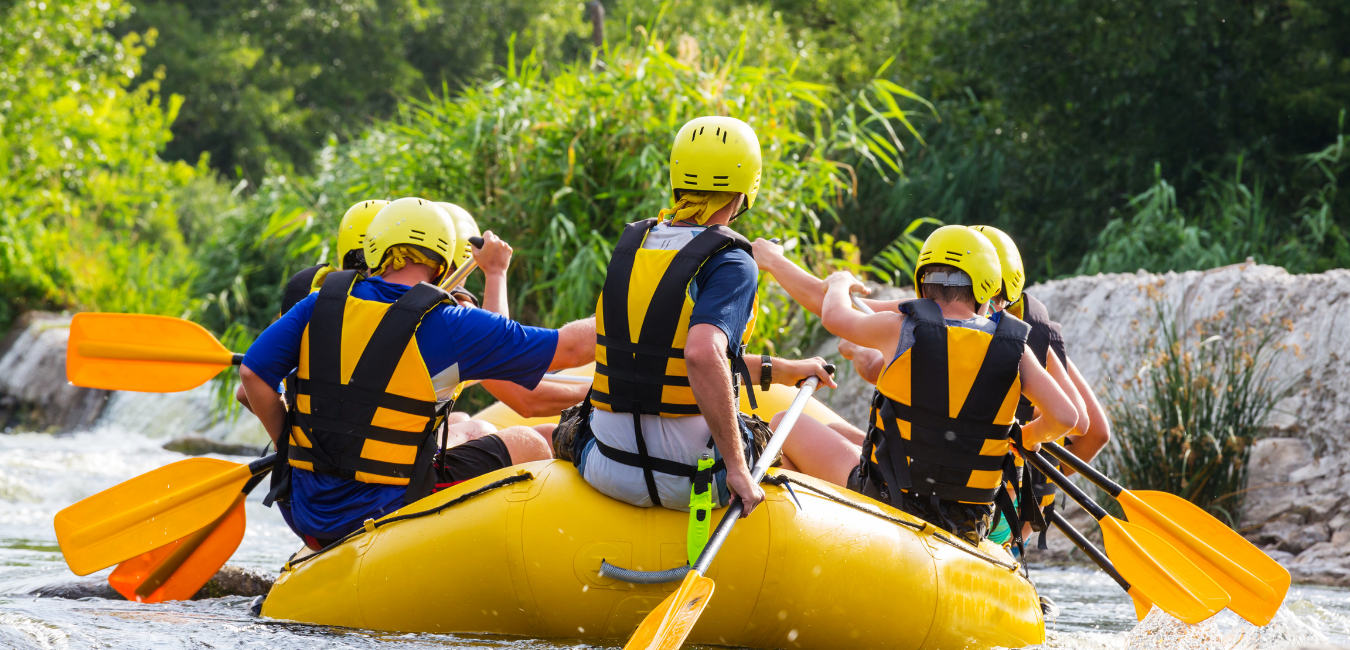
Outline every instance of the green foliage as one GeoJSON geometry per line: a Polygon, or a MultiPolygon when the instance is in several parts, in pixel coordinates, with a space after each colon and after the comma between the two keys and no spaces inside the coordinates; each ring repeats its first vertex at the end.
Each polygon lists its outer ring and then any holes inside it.
{"type": "Polygon", "coordinates": [[[19,311],[30,308],[74,306],[178,314],[186,313],[194,299],[187,286],[196,269],[183,244],[176,204],[178,192],[203,170],[161,161],[156,153],[169,139],[169,127],[179,104],[175,97],[161,105],[157,78],[145,80],[132,90],[128,88],[141,74],[142,39],[134,33],[115,38],[107,29],[130,10],[120,1],[72,0],[52,3],[18,2],[5,8],[0,36],[0,169],[5,180],[0,186],[0,283],[7,287],[0,305],[0,330],[7,326],[19,311]]]}
{"type": "Polygon", "coordinates": [[[577,22],[575,8],[553,0],[512,0],[478,3],[406,0],[245,0],[237,2],[189,2],[182,0],[136,0],[137,13],[118,29],[136,32],[157,29],[162,37],[144,58],[147,69],[164,69],[163,91],[185,97],[180,115],[173,127],[174,139],[163,152],[168,159],[194,162],[208,154],[211,166],[227,175],[256,182],[266,175],[292,170],[309,171],[312,157],[330,134],[346,139],[361,136],[373,118],[392,116],[400,99],[445,87],[452,90],[490,73],[508,59],[510,35],[521,32],[525,51],[532,45],[552,55],[561,51],[566,30],[577,22]]]}
{"type": "MultiPolygon", "coordinates": [[[[554,326],[592,314],[612,245],[625,223],[653,217],[670,202],[666,167],[671,137],[683,122],[702,114],[729,114],[742,117],[756,129],[764,154],[764,179],[756,206],[735,225],[747,236],[778,236],[799,242],[798,253],[822,269],[857,263],[848,245],[821,235],[817,227],[852,196],[855,173],[839,161],[847,156],[893,176],[899,171],[906,89],[888,84],[870,85],[848,96],[794,77],[793,66],[745,64],[749,30],[728,52],[690,44],[686,33],[666,42],[672,31],[656,23],[647,37],[636,29],[632,39],[608,46],[603,65],[573,64],[549,76],[535,55],[508,66],[502,78],[465,88],[459,96],[409,102],[394,121],[380,124],[363,140],[329,146],[318,156],[318,173],[311,178],[270,178],[209,249],[199,289],[212,300],[205,321],[217,330],[229,323],[244,323],[256,330],[271,321],[281,285],[289,273],[326,256],[332,229],[347,205],[367,198],[417,195],[460,203],[476,216],[481,227],[502,234],[516,249],[511,276],[512,314],[525,322],[554,326]]],[[[759,319],[759,330],[765,343],[800,331],[791,321],[799,316],[784,297],[770,291],[759,319]]]]}
{"type": "Polygon", "coordinates": [[[1135,357],[1142,363],[1136,372],[1107,373],[1113,434],[1106,456],[1115,477],[1131,489],[1159,490],[1182,496],[1235,526],[1242,516],[1242,494],[1245,487],[1250,449],[1275,404],[1289,394],[1291,386],[1274,383],[1269,372],[1282,349],[1272,344],[1281,323],[1244,311],[1240,305],[1228,314],[1222,312],[1183,330],[1165,302],[1156,301],[1156,335],[1143,342],[1135,357]]]}
{"type": "Polygon", "coordinates": [[[1301,158],[1302,166],[1294,180],[1301,181],[1305,191],[1292,216],[1278,213],[1285,205],[1270,195],[1266,181],[1258,175],[1250,185],[1243,181],[1243,158],[1237,159],[1232,177],[1207,176],[1198,196],[1198,212],[1189,215],[1178,205],[1175,188],[1159,175],[1153,187],[1133,198],[1125,208],[1131,215],[1112,219],[1097,237],[1096,249],[1082,260],[1078,273],[1129,272],[1138,269],[1161,272],[1212,268],[1253,258],[1258,262],[1282,266],[1292,272],[1319,272],[1332,268],[1350,266],[1350,244],[1335,217],[1340,177],[1350,163],[1341,134],[1336,143],[1319,152],[1301,158]]]}
{"type": "MultiPolygon", "coordinates": [[[[1118,208],[1155,182],[1155,163],[1175,187],[1178,208],[1187,214],[1202,212],[1212,175],[1228,175],[1239,155],[1252,178],[1264,178],[1265,198],[1278,218],[1267,226],[1280,240],[1301,226],[1295,215],[1305,194],[1287,185],[1299,172],[1298,155],[1321,149],[1336,138],[1336,116],[1350,105],[1350,50],[1350,6],[1338,0],[1231,2],[1223,0],[1137,0],[1113,3],[982,0],[917,5],[918,20],[910,22],[901,59],[919,68],[910,77],[933,83],[919,88],[937,102],[945,120],[966,130],[956,142],[974,140],[990,144],[1004,161],[995,201],[981,205],[979,218],[1007,228],[1019,241],[1032,278],[1074,269],[1118,208]]],[[[961,146],[962,156],[978,156],[981,147],[961,146]]],[[[1343,213],[1349,203],[1342,192],[1337,211],[1343,213]]]]}

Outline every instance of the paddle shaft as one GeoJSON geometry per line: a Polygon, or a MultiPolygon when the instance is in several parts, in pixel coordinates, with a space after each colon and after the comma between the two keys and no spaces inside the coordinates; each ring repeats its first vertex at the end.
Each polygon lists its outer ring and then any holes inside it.
{"type": "Polygon", "coordinates": [[[1121,576],[1107,556],[1087,539],[1082,533],[1068,522],[1061,513],[1053,509],[1048,516],[1049,520],[1104,572],[1128,593],[1133,586],[1121,576]]]}
{"type": "MultiPolygon", "coordinates": [[[[759,458],[752,470],[752,483],[757,484],[762,480],[771,464],[781,450],[785,441],[819,382],[819,378],[814,376],[805,380],[800,389],[759,458]]],[[[738,497],[733,500],[692,569],[700,575],[704,575],[744,510],[743,501],[738,497]]],[[[833,366],[827,366],[827,372],[833,373],[833,366]]]]}
{"type": "MultiPolygon", "coordinates": [[[[459,285],[471,272],[477,268],[477,261],[472,257],[439,284],[439,287],[447,291],[459,285]]],[[[484,244],[482,237],[471,237],[468,242],[476,248],[481,249],[484,244]]]]}
{"type": "Polygon", "coordinates": [[[1021,448],[1019,450],[1026,461],[1046,476],[1068,495],[1081,507],[1099,521],[1109,516],[1097,503],[1053,466],[1036,452],[1021,448]]]}
{"type": "Polygon", "coordinates": [[[1124,490],[1123,487],[1063,447],[1053,442],[1043,443],[1043,448],[1053,456],[1086,478],[1095,485],[1105,491],[1114,498],[1118,498],[1124,490]]]}

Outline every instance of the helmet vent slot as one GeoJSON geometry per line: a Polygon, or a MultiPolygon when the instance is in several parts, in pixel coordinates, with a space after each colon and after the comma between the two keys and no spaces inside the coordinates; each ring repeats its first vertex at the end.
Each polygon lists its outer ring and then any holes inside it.
{"type": "Polygon", "coordinates": [[[713,176],[714,180],[724,180],[729,178],[729,176],[723,175],[721,176],[713,176]]]}
{"type": "Polygon", "coordinates": [[[421,235],[427,234],[423,231],[416,230],[414,229],[410,229],[410,233],[411,232],[421,235]]]}
{"type": "Polygon", "coordinates": [[[722,141],[724,144],[726,143],[727,133],[728,132],[723,132],[722,135],[722,141]]]}
{"type": "MultiPolygon", "coordinates": [[[[687,177],[696,179],[698,176],[697,174],[687,173],[683,174],[687,177]]],[[[724,177],[720,177],[721,178],[726,178],[724,177]]],[[[719,178],[719,177],[715,177],[715,178],[719,178]]]]}

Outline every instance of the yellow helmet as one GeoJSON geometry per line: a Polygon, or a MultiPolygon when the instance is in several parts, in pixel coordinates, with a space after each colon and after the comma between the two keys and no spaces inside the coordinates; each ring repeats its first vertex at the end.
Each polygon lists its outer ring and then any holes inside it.
{"type": "Polygon", "coordinates": [[[374,217],[390,201],[384,200],[366,200],[351,206],[344,215],[339,225],[337,247],[337,259],[339,268],[346,270],[356,269],[361,270],[365,266],[364,258],[353,255],[350,261],[347,254],[355,252],[359,253],[363,251],[367,228],[374,217]]]}
{"type": "Polygon", "coordinates": [[[440,207],[450,216],[455,228],[457,239],[451,261],[456,268],[460,267],[472,257],[472,246],[468,240],[473,237],[480,237],[481,233],[473,216],[465,209],[455,204],[446,202],[435,203],[440,207]]]}
{"type": "Polygon", "coordinates": [[[917,260],[913,279],[917,296],[922,298],[922,284],[920,280],[924,267],[933,264],[943,264],[956,267],[970,276],[975,299],[978,304],[984,304],[1001,289],[1001,270],[999,258],[991,241],[981,233],[965,226],[949,225],[935,230],[925,241],[917,260]]]}
{"type": "Polygon", "coordinates": [[[1004,292],[1009,303],[1015,303],[1020,299],[1025,283],[1024,266],[1018,249],[1011,237],[1004,232],[991,226],[976,225],[969,227],[984,234],[992,243],[1000,261],[1004,292]]]}
{"type": "Polygon", "coordinates": [[[760,186],[762,166],[760,146],[756,135],[749,125],[736,118],[717,116],[704,116],[690,121],[679,130],[671,150],[670,167],[670,180],[676,199],[684,190],[740,192],[746,195],[747,199],[740,212],[747,210],[753,205],[760,186]]]}
{"type": "Polygon", "coordinates": [[[416,247],[433,259],[439,258],[442,270],[434,282],[438,283],[449,271],[449,262],[453,256],[456,238],[454,225],[449,215],[434,203],[425,199],[408,197],[396,200],[383,207],[376,215],[370,224],[365,242],[365,252],[367,263],[373,272],[380,269],[385,261],[385,255],[392,246],[409,245],[416,247]]]}

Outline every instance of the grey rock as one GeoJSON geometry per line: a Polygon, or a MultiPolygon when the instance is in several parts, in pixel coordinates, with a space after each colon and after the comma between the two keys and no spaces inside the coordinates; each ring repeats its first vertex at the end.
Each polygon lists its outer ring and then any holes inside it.
{"type": "Polygon", "coordinates": [[[1315,545],[1329,542],[1330,537],[1329,530],[1326,524],[1319,522],[1297,529],[1276,548],[1280,550],[1284,550],[1292,553],[1301,554],[1315,545]]]}
{"type": "MultiPolygon", "coordinates": [[[[275,577],[267,573],[233,565],[226,565],[200,590],[193,596],[192,600],[230,596],[244,596],[249,597],[266,595],[272,586],[275,577]]],[[[80,580],[53,584],[33,590],[30,595],[46,598],[80,599],[93,597],[114,600],[125,600],[121,594],[116,591],[104,580],[80,580]]]]}
{"type": "Polygon", "coordinates": [[[44,586],[29,593],[31,595],[43,598],[59,598],[71,600],[93,597],[114,600],[124,600],[124,598],[109,585],[106,580],[90,580],[71,581],[44,586]]]}
{"type": "Polygon", "coordinates": [[[262,448],[254,445],[224,442],[201,436],[183,436],[174,439],[163,445],[164,449],[188,455],[196,456],[210,454],[241,456],[257,456],[261,454],[262,448]]]}
{"type": "Polygon", "coordinates": [[[20,429],[33,431],[66,432],[86,429],[96,421],[110,396],[108,391],[72,386],[65,377],[65,351],[69,333],[70,317],[46,312],[28,312],[20,317],[0,344],[0,430],[20,429]]]}
{"type": "Polygon", "coordinates": [[[265,596],[270,590],[275,580],[275,576],[265,572],[233,565],[226,565],[192,598],[195,600],[205,598],[217,598],[227,596],[244,596],[248,597],[265,596]]]}

